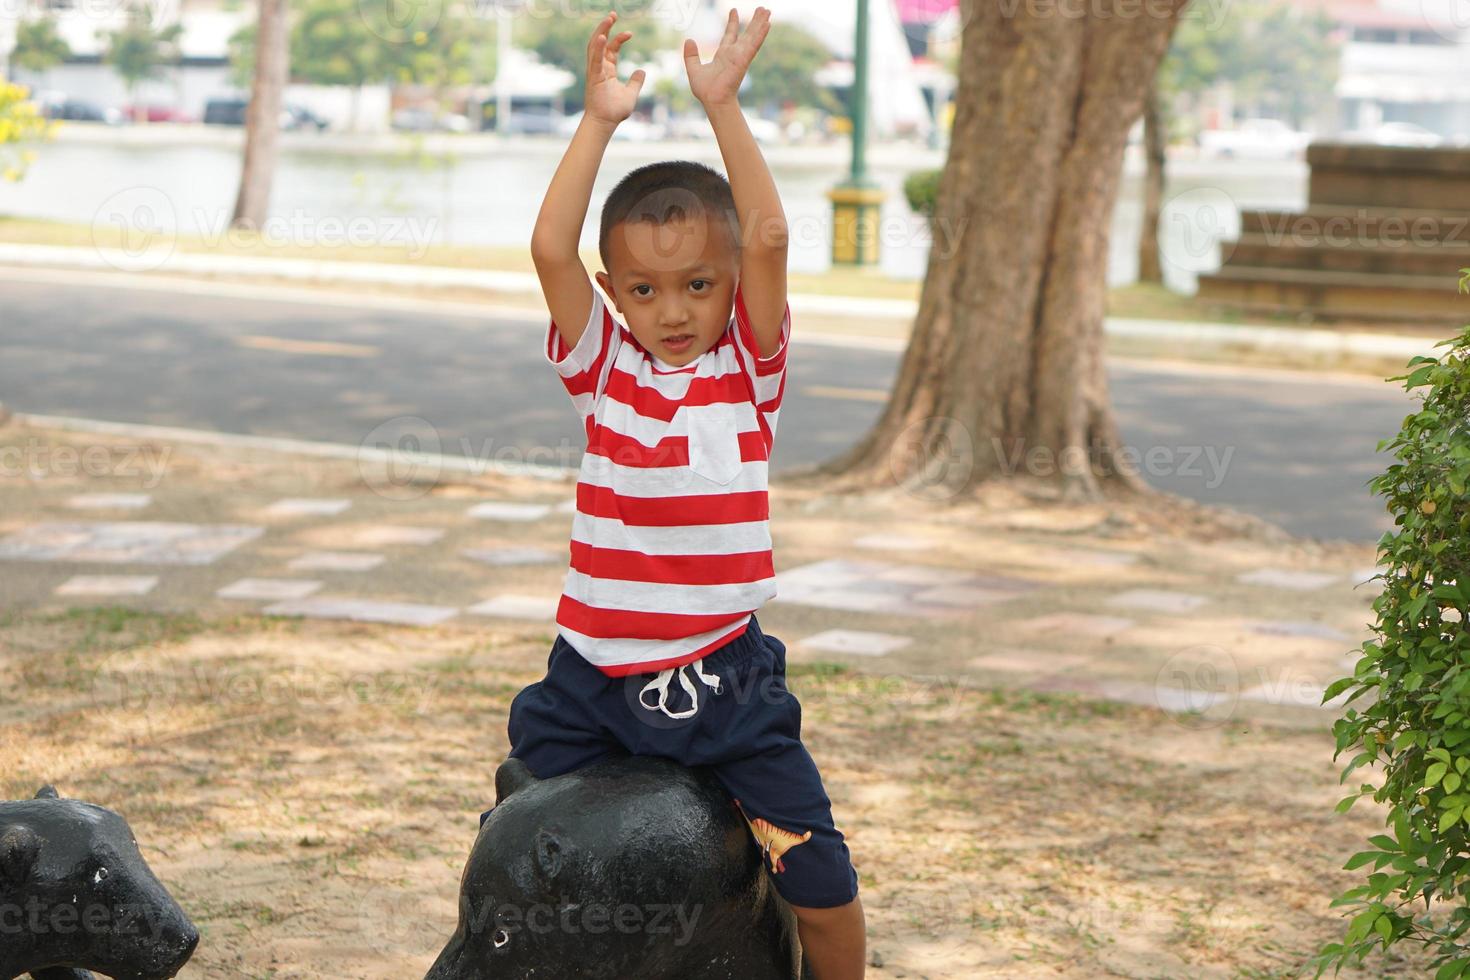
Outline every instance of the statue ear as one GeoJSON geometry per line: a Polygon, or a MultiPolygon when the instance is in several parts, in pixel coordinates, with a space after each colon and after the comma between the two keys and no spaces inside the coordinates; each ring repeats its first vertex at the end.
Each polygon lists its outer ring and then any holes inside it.
{"type": "Polygon", "coordinates": [[[560,872],[563,861],[563,850],[559,839],[551,833],[543,830],[537,833],[535,841],[535,856],[537,864],[545,878],[554,879],[560,872]]]}
{"type": "Polygon", "coordinates": [[[35,799],[59,799],[58,794],[54,786],[47,784],[42,787],[36,794],[35,799]]]}
{"type": "Polygon", "coordinates": [[[24,883],[29,876],[37,861],[40,841],[32,829],[22,826],[8,828],[0,838],[0,880],[16,885],[24,883]]]}
{"type": "Polygon", "coordinates": [[[497,770],[495,779],[496,793],[496,805],[502,802],[510,795],[524,786],[538,780],[520,759],[511,757],[505,760],[497,770]]]}

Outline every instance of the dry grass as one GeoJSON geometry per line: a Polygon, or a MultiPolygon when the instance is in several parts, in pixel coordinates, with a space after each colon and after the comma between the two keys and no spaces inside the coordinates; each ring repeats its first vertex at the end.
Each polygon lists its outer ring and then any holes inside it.
{"type": "MultiPolygon", "coordinates": [[[[550,637],[542,630],[390,628],[238,618],[218,621],[102,608],[0,618],[0,748],[13,762],[0,780],[0,799],[28,795],[50,780],[65,794],[111,805],[128,816],[152,865],[200,925],[205,938],[184,978],[403,978],[421,975],[452,927],[459,874],[505,750],[504,717],[514,692],[540,675],[550,637]]],[[[1325,733],[1252,726],[1197,727],[1156,711],[1072,698],[857,673],[821,662],[790,665],[791,686],[804,703],[804,734],[821,768],[861,875],[875,978],[1081,976],[1156,977],[1288,977],[1340,927],[1327,902],[1354,877],[1338,867],[1381,822],[1365,807],[1334,817],[1338,788],[1325,733]]],[[[1424,964],[1396,957],[1355,975],[1402,976],[1421,973],[1424,964]]]]}

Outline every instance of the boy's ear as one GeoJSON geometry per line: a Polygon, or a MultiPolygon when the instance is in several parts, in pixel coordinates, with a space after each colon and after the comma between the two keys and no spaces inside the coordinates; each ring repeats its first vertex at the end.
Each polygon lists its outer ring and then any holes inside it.
{"type": "Polygon", "coordinates": [[[594,278],[612,304],[614,308],[621,312],[618,303],[616,295],[612,285],[612,280],[606,272],[600,271],[594,274],[594,278]]]}

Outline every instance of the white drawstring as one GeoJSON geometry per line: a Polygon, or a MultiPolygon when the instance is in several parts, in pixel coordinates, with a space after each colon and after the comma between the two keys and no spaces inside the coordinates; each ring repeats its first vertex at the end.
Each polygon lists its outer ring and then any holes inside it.
{"type": "Polygon", "coordinates": [[[677,668],[667,668],[659,672],[655,679],[649,682],[640,690],[639,699],[641,705],[647,710],[660,710],[673,719],[688,718],[698,711],[698,701],[695,687],[690,679],[682,671],[684,667],[692,667],[697,677],[717,694],[721,693],[721,682],[718,675],[702,671],[703,658],[677,668]],[[669,711],[667,703],[671,680],[676,673],[683,688],[691,699],[691,705],[687,710],[677,713],[669,711]],[[644,700],[642,695],[651,689],[656,689],[659,693],[657,705],[649,705],[644,700]]]}

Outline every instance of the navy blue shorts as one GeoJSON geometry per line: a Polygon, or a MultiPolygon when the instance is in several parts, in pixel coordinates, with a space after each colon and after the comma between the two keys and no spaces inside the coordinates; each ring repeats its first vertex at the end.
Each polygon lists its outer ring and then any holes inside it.
{"type": "Polygon", "coordinates": [[[537,778],[549,778],[580,768],[614,752],[668,757],[688,766],[709,766],[737,803],[763,852],[773,886],[791,905],[826,909],[852,902],[859,885],[843,836],[834,826],[831,807],[816,764],[800,740],[801,706],[786,687],[786,645],[763,632],[753,614],[745,632],[695,663],[673,670],[610,677],[590,663],[558,634],[550,653],[546,676],[515,695],[507,719],[512,758],[520,758],[537,778]]]}

